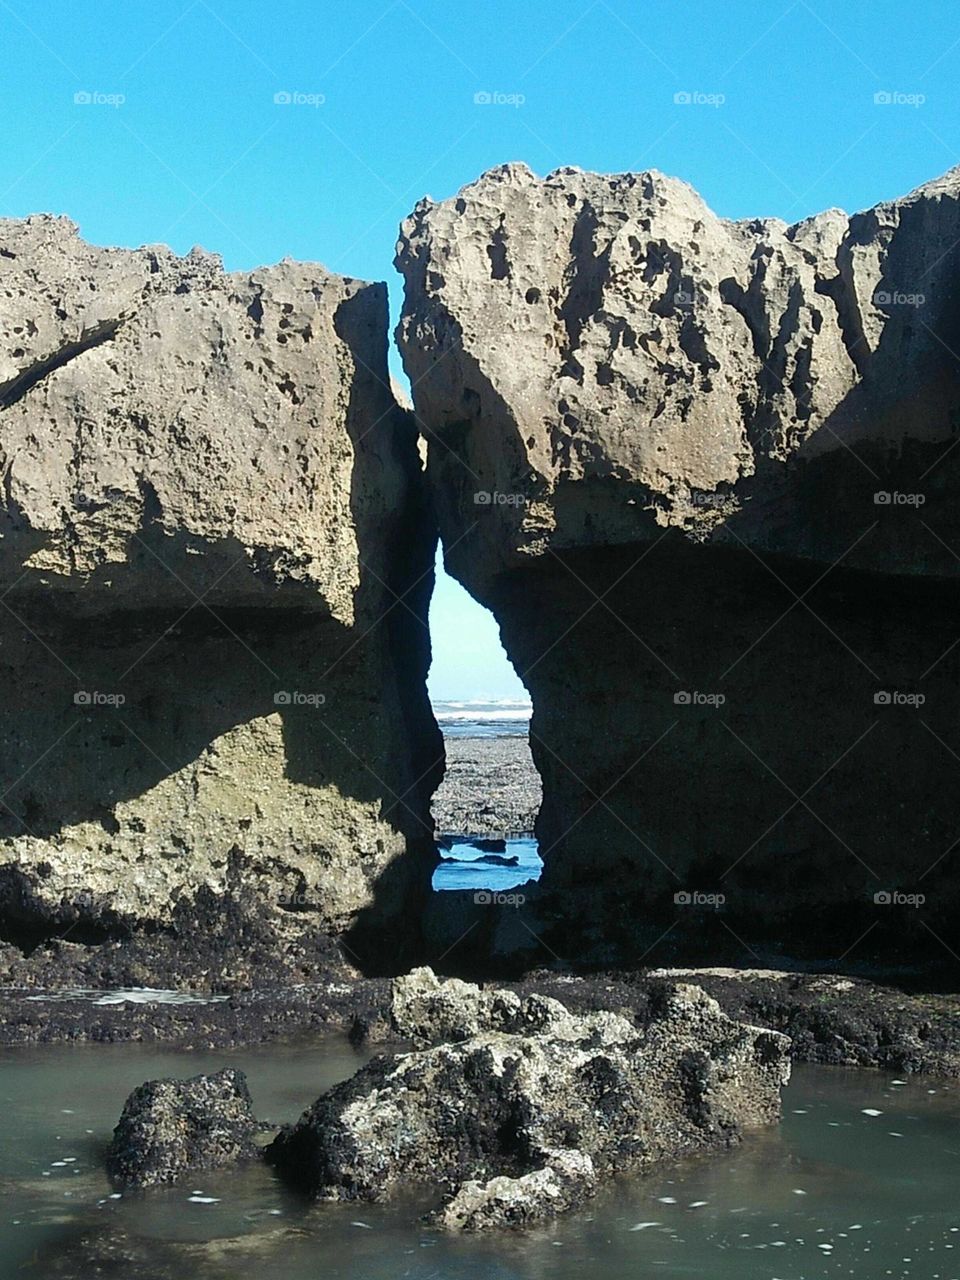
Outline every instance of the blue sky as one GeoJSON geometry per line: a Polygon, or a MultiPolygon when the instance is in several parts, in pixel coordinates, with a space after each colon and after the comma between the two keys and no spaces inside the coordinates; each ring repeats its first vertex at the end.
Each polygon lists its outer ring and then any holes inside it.
{"type": "MultiPolygon", "coordinates": [[[[647,0],[353,0],[348,4],[289,0],[277,7],[255,0],[33,0],[0,0],[3,128],[0,217],[44,210],[69,213],[95,244],[167,242],[180,252],[202,243],[238,270],[293,255],[354,276],[388,280],[396,313],[400,283],[391,265],[398,222],[423,193],[445,198],[490,166],[516,158],[542,173],[565,163],[609,172],[655,167],[690,181],[720,215],[734,217],[770,214],[794,220],[831,204],[852,210],[904,192],[960,161],[960,8],[921,0],[905,6],[892,0],[647,0]],[[713,101],[678,105],[674,95],[687,93],[713,101]],[[476,103],[476,94],[497,95],[500,102],[476,103]],[[876,94],[898,95],[894,102],[876,104],[876,94]]],[[[448,581],[438,589],[434,625],[436,696],[507,696],[520,688],[506,662],[495,654],[496,628],[448,581]]]]}

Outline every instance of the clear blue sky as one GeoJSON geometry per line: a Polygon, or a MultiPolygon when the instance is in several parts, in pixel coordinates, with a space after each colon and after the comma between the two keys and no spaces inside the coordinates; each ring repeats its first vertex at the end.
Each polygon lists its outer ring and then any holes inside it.
{"type": "MultiPolygon", "coordinates": [[[[832,204],[851,210],[906,191],[960,161],[960,7],[928,0],[684,0],[337,0],[290,0],[275,6],[259,0],[0,0],[3,128],[0,217],[45,210],[69,213],[95,244],[166,242],[183,252],[196,243],[221,252],[229,268],[247,268],[287,256],[317,260],[342,273],[389,281],[395,311],[400,295],[392,260],[397,222],[423,193],[444,198],[494,164],[520,158],[542,173],[565,163],[609,172],[654,167],[690,180],[719,214],[732,217],[769,214],[795,219],[832,204]],[[675,93],[723,96],[722,106],[675,104],[675,93]],[[874,103],[882,92],[924,99],[919,105],[874,103]],[[476,105],[474,95],[484,92],[523,102],[476,105]],[[324,100],[275,104],[277,92],[324,100]],[[74,102],[78,92],[124,102],[74,102]]],[[[435,619],[435,695],[507,695],[518,688],[506,663],[470,654],[495,640],[450,583],[441,585],[435,619]]]]}

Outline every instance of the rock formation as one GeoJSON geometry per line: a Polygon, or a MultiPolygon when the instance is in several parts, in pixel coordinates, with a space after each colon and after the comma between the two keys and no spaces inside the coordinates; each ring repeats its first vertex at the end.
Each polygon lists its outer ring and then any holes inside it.
{"type": "Polygon", "coordinates": [[[834,209],[791,226],[772,218],[732,223],[716,217],[688,185],[654,172],[607,176],[562,169],[541,180],[522,165],[504,165],[440,204],[425,199],[403,225],[397,260],[407,287],[399,340],[429,444],[428,468],[449,570],[497,616],[506,648],[533,697],[532,746],[545,791],[537,828],[544,863],[537,933],[570,963],[666,959],[672,947],[741,959],[763,945],[834,961],[926,953],[949,960],[939,940],[955,914],[960,649],[957,640],[960,431],[960,169],[902,199],[850,216],[834,209]]]}
{"type": "Polygon", "coordinates": [[[523,1002],[512,992],[482,991],[461,982],[438,983],[428,968],[396,981],[393,1004],[395,1024],[440,1043],[408,1053],[378,1057],[322,1097],[270,1145],[266,1156],[289,1181],[323,1199],[384,1200],[411,1189],[448,1194],[448,1203],[434,1210],[433,1222],[457,1229],[523,1225],[573,1206],[594,1192],[597,1179],[650,1166],[660,1159],[737,1142],[744,1131],[779,1118],[780,1089],[789,1077],[788,1038],[729,1020],[713,1000],[694,986],[679,985],[668,993],[655,1017],[642,1028],[609,1011],[574,1016],[557,1000],[533,995],[523,1002]]]}
{"type": "Polygon", "coordinates": [[[76,953],[99,980],[246,984],[254,972],[308,971],[330,940],[352,935],[351,956],[377,963],[370,948],[389,948],[392,964],[414,931],[391,935],[390,921],[414,919],[433,859],[428,801],[442,767],[442,746],[426,700],[427,616],[434,540],[412,421],[388,389],[386,287],[335,276],[316,264],[287,262],[248,273],[225,273],[218,259],[197,249],[181,259],[164,247],[101,250],[83,242],[68,219],[41,216],[0,223],[0,564],[3,782],[0,821],[0,938],[26,952],[55,938],[66,968],[76,953]]]}
{"type": "Polygon", "coordinates": [[[113,1179],[123,1186],[145,1188],[174,1182],[186,1175],[223,1167],[258,1155],[255,1137],[258,1129],[244,1072],[226,1068],[216,1073],[183,1080],[169,1079],[149,1081],[138,1087],[126,1101],[107,1156],[107,1169],[113,1179]]]}

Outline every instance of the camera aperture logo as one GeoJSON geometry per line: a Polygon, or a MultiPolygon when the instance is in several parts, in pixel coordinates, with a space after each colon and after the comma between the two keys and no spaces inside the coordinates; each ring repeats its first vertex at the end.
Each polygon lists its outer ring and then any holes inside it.
{"type": "Polygon", "coordinates": [[[125,705],[126,697],[123,693],[82,690],[76,690],[73,696],[74,705],[85,708],[100,707],[119,707],[125,705]]]}
{"type": "Polygon", "coordinates": [[[518,893],[508,893],[491,890],[479,890],[474,893],[473,898],[474,903],[478,905],[487,905],[510,906],[517,908],[525,904],[526,899],[525,895],[518,893]]]}
{"type": "Polygon", "coordinates": [[[290,691],[275,691],[273,699],[275,705],[286,707],[297,706],[320,707],[326,704],[326,694],[314,692],[290,691]]]}

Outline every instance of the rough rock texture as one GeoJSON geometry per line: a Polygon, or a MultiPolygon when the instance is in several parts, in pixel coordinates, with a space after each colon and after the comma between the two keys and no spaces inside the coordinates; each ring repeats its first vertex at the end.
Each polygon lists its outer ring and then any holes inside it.
{"type": "Polygon", "coordinates": [[[3,779],[0,824],[0,935],[28,950],[58,935],[93,946],[128,941],[152,977],[247,983],[251,968],[279,959],[299,973],[328,937],[360,930],[352,952],[367,960],[366,944],[422,892],[431,853],[428,799],[442,765],[442,746],[424,694],[433,533],[424,498],[415,427],[389,391],[386,366],[387,290],[293,261],[247,273],[225,273],[217,257],[196,249],[182,259],[160,245],[132,250],[90,247],[67,219],[40,216],[0,225],[0,555],[3,779]]]}
{"type": "Polygon", "coordinates": [[[521,1227],[538,1223],[577,1206],[596,1191],[596,1178],[592,1160],[581,1151],[557,1150],[549,1153],[549,1165],[518,1177],[498,1176],[485,1183],[468,1181],[429,1219],[433,1225],[455,1231],[473,1231],[521,1227]]]}
{"type": "Polygon", "coordinates": [[[398,978],[391,984],[390,1023],[395,1033],[402,1039],[431,1044],[462,1041],[490,1031],[514,1035],[535,1034],[566,1023],[569,1016],[567,1009],[557,1000],[532,994],[523,999],[513,991],[503,988],[485,988],[454,978],[440,980],[429,967],[424,966],[398,978]]]}
{"type": "Polygon", "coordinates": [[[742,961],[763,942],[820,959],[948,955],[941,943],[957,907],[954,849],[960,804],[953,778],[960,706],[960,649],[956,645],[960,396],[960,169],[903,198],[850,217],[835,209],[791,226],[772,218],[732,223],[716,217],[688,185],[654,172],[604,176],[564,168],[540,180],[522,165],[504,165],[443,203],[422,202],[402,229],[397,261],[407,280],[399,338],[429,441],[429,470],[449,569],[497,616],[508,652],[533,695],[532,748],[545,788],[537,830],[545,863],[536,932],[568,963],[657,961],[661,939],[738,937],[742,961]],[[674,901],[676,894],[723,894],[720,908],[674,901]],[[925,895],[920,907],[890,901],[896,891],[925,895]]]}
{"type": "Polygon", "coordinates": [[[186,1080],[168,1079],[149,1081],[135,1089],[126,1102],[107,1156],[108,1173],[121,1185],[142,1188],[173,1182],[186,1174],[215,1169],[257,1155],[255,1136],[258,1129],[244,1072],[227,1068],[210,1075],[199,1075],[186,1080]]]}
{"type": "Polygon", "coordinates": [[[788,1038],[733,1022],[697,987],[678,985],[665,996],[657,1017],[642,1028],[608,1011],[576,1017],[557,1001],[532,997],[525,1007],[537,1006],[533,1029],[508,1030],[523,1005],[512,993],[480,992],[459,982],[440,989],[431,972],[420,970],[400,982],[394,998],[394,1015],[402,1026],[443,1035],[468,1036],[409,1053],[375,1058],[352,1078],[325,1094],[268,1148],[267,1156],[292,1183],[322,1198],[381,1200],[417,1185],[436,1187],[454,1197],[439,1219],[446,1225],[471,1228],[504,1223],[519,1225],[590,1194],[594,1178],[630,1169],[641,1170],[659,1159],[736,1142],[744,1129],[772,1122],[779,1117],[779,1090],[789,1077],[788,1038]],[[424,1010],[416,1011],[417,993],[423,991],[424,1010]]]}

